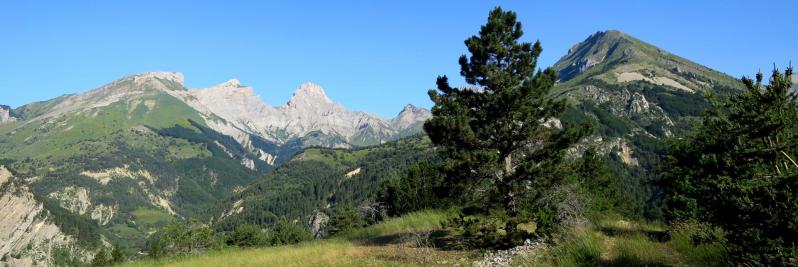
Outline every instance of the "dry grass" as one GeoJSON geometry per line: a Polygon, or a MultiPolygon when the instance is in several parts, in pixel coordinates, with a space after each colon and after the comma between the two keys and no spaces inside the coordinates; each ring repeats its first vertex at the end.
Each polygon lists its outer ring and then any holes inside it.
{"type": "Polygon", "coordinates": [[[307,242],[295,245],[247,249],[237,249],[233,248],[210,252],[203,255],[155,260],[145,260],[124,264],[131,267],[146,266],[302,266],[470,266],[472,259],[468,252],[456,251],[445,251],[433,248],[428,240],[430,231],[440,228],[440,222],[448,217],[450,213],[437,211],[424,211],[410,214],[369,227],[348,233],[338,238],[307,242]]]}
{"type": "Polygon", "coordinates": [[[646,266],[650,267],[663,266],[724,266],[724,260],[725,254],[720,244],[714,244],[694,245],[690,244],[690,233],[696,230],[689,227],[673,228],[669,234],[666,226],[659,223],[650,223],[632,222],[616,219],[604,219],[594,227],[590,227],[575,231],[559,240],[553,245],[542,250],[516,258],[514,264],[521,266],[646,266]]]}

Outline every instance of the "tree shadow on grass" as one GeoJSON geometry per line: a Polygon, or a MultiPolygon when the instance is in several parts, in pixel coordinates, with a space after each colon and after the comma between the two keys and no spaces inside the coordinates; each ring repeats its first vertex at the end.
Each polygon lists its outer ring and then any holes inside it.
{"type": "Polygon", "coordinates": [[[394,244],[398,244],[402,243],[413,235],[412,233],[395,233],[397,234],[384,235],[366,239],[364,240],[359,240],[361,244],[372,246],[381,246],[394,244]]]}
{"type": "Polygon", "coordinates": [[[603,260],[599,261],[599,266],[614,267],[666,267],[673,266],[665,263],[646,260],[639,259],[634,257],[623,256],[610,260],[603,260]]]}
{"type": "Polygon", "coordinates": [[[662,243],[667,242],[671,239],[670,233],[664,230],[635,229],[624,228],[620,227],[612,226],[604,226],[599,229],[602,233],[608,236],[614,237],[621,236],[633,236],[638,234],[642,234],[652,241],[662,243]]]}

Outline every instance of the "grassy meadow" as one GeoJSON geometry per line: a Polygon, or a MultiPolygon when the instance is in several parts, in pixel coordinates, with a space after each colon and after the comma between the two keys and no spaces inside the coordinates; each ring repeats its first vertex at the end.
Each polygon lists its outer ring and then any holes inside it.
{"type": "MultiPolygon", "coordinates": [[[[457,251],[435,248],[429,237],[430,232],[441,229],[441,222],[455,214],[447,211],[421,211],[388,220],[372,226],[339,235],[330,239],[311,241],[293,245],[257,248],[227,248],[208,252],[201,255],[175,257],[156,260],[148,259],[126,263],[121,266],[133,267],[158,266],[354,266],[472,266],[474,262],[482,259],[484,251],[457,251]]],[[[561,266],[565,267],[576,266],[723,266],[725,251],[719,244],[706,244],[694,246],[691,238],[697,230],[695,225],[683,224],[670,229],[660,223],[633,222],[617,217],[607,217],[592,225],[576,229],[564,235],[545,247],[516,256],[511,260],[512,266],[561,266]]]]}

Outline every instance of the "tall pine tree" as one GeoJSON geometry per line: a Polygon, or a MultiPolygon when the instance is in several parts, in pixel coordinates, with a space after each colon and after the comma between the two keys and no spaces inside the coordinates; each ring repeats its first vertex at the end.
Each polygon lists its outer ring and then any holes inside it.
{"type": "MultiPolygon", "coordinates": [[[[430,90],[429,95],[435,105],[432,110],[433,117],[423,126],[433,143],[442,153],[445,159],[443,166],[450,190],[459,194],[476,194],[481,191],[487,192],[481,201],[487,209],[494,205],[502,208],[511,218],[519,215],[516,198],[520,193],[535,200],[556,182],[558,176],[546,172],[560,161],[564,151],[588,133],[587,127],[566,127],[562,129],[544,126],[545,122],[558,117],[566,108],[566,100],[547,97],[557,79],[556,72],[550,68],[543,71],[536,70],[536,64],[542,49],[539,42],[532,44],[519,41],[523,34],[521,23],[516,20],[516,14],[497,7],[490,12],[487,24],[482,26],[478,36],[471,36],[465,42],[471,57],[464,55],[460,57],[461,74],[470,87],[454,88],[449,85],[447,77],[443,76],[437,78],[437,90],[430,90]]],[[[509,220],[505,228],[508,232],[516,230],[517,221],[509,220]]]]}
{"type": "Polygon", "coordinates": [[[693,133],[683,137],[672,144],[663,177],[668,193],[668,203],[672,219],[705,221],[721,227],[726,231],[733,258],[739,265],[794,266],[798,263],[798,197],[792,188],[798,188],[798,117],[798,95],[790,89],[792,68],[788,68],[784,74],[774,69],[768,85],[762,86],[763,74],[757,74],[755,81],[747,78],[742,79],[748,90],[718,104],[704,116],[702,125],[693,133]]]}

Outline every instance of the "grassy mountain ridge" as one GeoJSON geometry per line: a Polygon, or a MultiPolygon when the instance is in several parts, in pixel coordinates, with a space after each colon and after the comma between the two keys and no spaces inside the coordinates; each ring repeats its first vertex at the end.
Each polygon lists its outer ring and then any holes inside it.
{"type": "Polygon", "coordinates": [[[677,83],[662,79],[653,82],[671,86],[680,89],[687,88],[691,90],[710,89],[719,86],[739,88],[738,82],[733,78],[725,74],[693,62],[624,33],[616,30],[609,30],[595,33],[582,42],[576,44],[559,60],[552,67],[559,72],[560,81],[564,83],[564,87],[579,84],[582,80],[592,78],[599,78],[609,82],[622,83],[626,80],[636,80],[641,78],[628,75],[618,76],[625,73],[629,74],[638,71],[643,71],[642,75],[660,75],[660,78],[668,78],[677,83]]]}
{"type": "MultiPolygon", "coordinates": [[[[185,90],[180,83],[167,79],[137,76],[130,76],[81,95],[67,95],[48,101],[29,104],[16,110],[25,120],[0,125],[0,158],[10,162],[9,166],[28,182],[33,193],[57,217],[79,216],[88,219],[73,222],[79,224],[94,224],[101,227],[104,237],[131,246],[141,243],[147,235],[172,219],[189,217],[232,192],[235,187],[242,185],[272,168],[255,160],[256,156],[236,147],[238,143],[230,142],[229,138],[207,128],[203,115],[170,94],[168,90],[185,90]],[[252,169],[242,162],[252,162],[252,169]]],[[[98,244],[99,236],[80,236],[91,239],[89,244],[98,244]]]]}
{"type": "Polygon", "coordinates": [[[561,119],[565,122],[588,122],[597,126],[594,135],[586,139],[581,147],[596,146],[602,153],[611,154],[621,168],[618,172],[625,173],[626,187],[639,205],[637,210],[641,215],[648,210],[647,216],[658,217],[657,188],[651,183],[656,179],[655,170],[661,157],[664,153],[663,144],[664,140],[687,129],[709,106],[706,94],[723,95],[733,94],[742,91],[742,83],[734,78],[678,56],[619,31],[611,30],[596,33],[574,46],[553,67],[559,74],[560,80],[553,90],[553,97],[567,97],[573,106],[561,119]]]}

